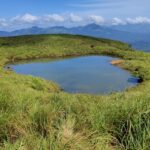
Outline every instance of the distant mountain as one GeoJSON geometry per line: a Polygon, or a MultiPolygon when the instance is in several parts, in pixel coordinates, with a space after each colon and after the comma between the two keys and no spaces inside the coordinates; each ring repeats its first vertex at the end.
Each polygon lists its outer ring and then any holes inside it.
{"type": "Polygon", "coordinates": [[[9,36],[13,36],[24,35],[37,34],[41,34],[43,30],[43,28],[40,28],[35,26],[30,28],[17,30],[10,32],[9,31],[9,36]]]}
{"type": "Polygon", "coordinates": [[[34,27],[23,29],[17,30],[10,32],[0,31],[0,35],[1,37],[10,36],[14,36],[27,35],[42,34],[56,34],[61,33],[59,34],[68,33],[70,32],[69,30],[71,29],[59,26],[47,28],[40,28],[36,26],[32,26],[34,27]]]}
{"type": "Polygon", "coordinates": [[[137,41],[132,43],[132,46],[136,49],[148,52],[150,52],[150,40],[148,41],[137,41]]]}
{"type": "Polygon", "coordinates": [[[68,28],[62,26],[58,26],[46,28],[40,28],[35,26],[30,28],[17,30],[10,32],[8,32],[0,31],[0,36],[15,36],[24,35],[43,34],[78,34],[91,36],[98,37],[106,38],[126,42],[133,45],[133,47],[138,48],[136,49],[150,50],[149,48],[150,48],[149,44],[150,42],[150,32],[148,35],[146,31],[147,29],[148,31],[148,25],[147,28],[144,33],[144,30],[143,32],[139,30],[140,27],[138,26],[137,25],[135,29],[132,25],[130,26],[121,25],[115,26],[109,26],[111,27],[102,26],[94,24],[88,24],[90,25],[76,27],[68,28]],[[136,31],[138,30],[139,32],[136,31]],[[135,30],[132,30],[133,29],[135,30]]]}
{"type": "Polygon", "coordinates": [[[124,31],[132,33],[139,33],[146,34],[150,34],[150,24],[128,24],[124,25],[116,25],[110,26],[111,29],[120,30],[120,31],[124,31]]]}
{"type": "Polygon", "coordinates": [[[1,31],[0,32],[0,36],[9,36],[9,32],[1,31]]]}
{"type": "Polygon", "coordinates": [[[76,34],[80,34],[92,36],[107,38],[115,40],[118,40],[131,43],[136,41],[140,41],[144,39],[149,39],[150,35],[138,33],[133,33],[125,31],[123,31],[116,29],[112,29],[108,27],[96,25],[97,24],[91,24],[83,27],[79,27],[73,28],[70,29],[71,33],[76,34]]]}

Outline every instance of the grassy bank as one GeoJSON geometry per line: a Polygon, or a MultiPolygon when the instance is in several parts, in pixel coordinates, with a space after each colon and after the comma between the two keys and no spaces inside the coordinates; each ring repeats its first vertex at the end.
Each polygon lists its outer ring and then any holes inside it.
{"type": "Polygon", "coordinates": [[[79,150],[121,150],[125,149],[132,150],[150,150],[150,65],[150,54],[142,52],[137,52],[130,49],[127,44],[110,40],[91,38],[90,37],[66,35],[42,35],[38,36],[26,36],[6,38],[0,38],[0,148],[6,150],[79,150]],[[124,60],[120,66],[129,70],[135,75],[140,77],[143,81],[139,86],[132,88],[120,93],[116,93],[106,96],[97,96],[85,94],[72,94],[61,92],[58,85],[49,81],[42,79],[29,76],[19,75],[9,70],[3,69],[4,65],[9,62],[30,59],[54,57],[60,57],[86,55],[92,54],[116,56],[124,60]]]}

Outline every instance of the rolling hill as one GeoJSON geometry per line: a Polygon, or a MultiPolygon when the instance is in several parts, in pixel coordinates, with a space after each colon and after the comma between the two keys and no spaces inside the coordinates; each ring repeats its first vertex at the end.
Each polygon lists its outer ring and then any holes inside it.
{"type": "Polygon", "coordinates": [[[149,141],[150,137],[150,74],[150,54],[133,50],[126,44],[121,42],[84,36],[74,35],[27,35],[29,36],[5,37],[1,37],[0,40],[0,149],[6,150],[19,149],[35,150],[40,149],[46,150],[51,149],[56,150],[77,150],[75,149],[84,150],[138,150],[148,150],[150,145],[149,141]],[[21,60],[25,60],[41,58],[49,58],[71,56],[80,56],[82,55],[108,55],[116,57],[123,60],[119,67],[129,70],[135,75],[140,77],[142,83],[137,86],[138,87],[131,88],[119,93],[113,93],[109,95],[70,94],[62,91],[57,84],[37,77],[16,74],[16,73],[9,69],[8,70],[4,67],[8,62],[11,63],[21,60]]]}
{"type": "MultiPolygon", "coordinates": [[[[150,32],[149,34],[143,31],[143,32],[140,30],[142,32],[136,32],[141,28],[144,26],[135,26],[136,28],[134,29],[134,26],[129,26],[130,25],[122,26],[116,26],[110,27],[102,26],[94,24],[90,24],[85,26],[80,26],[76,27],[68,28],[62,26],[58,26],[46,28],[42,28],[38,27],[35,26],[30,28],[17,30],[10,32],[8,32],[0,31],[0,36],[4,37],[5,36],[14,36],[25,35],[44,34],[74,34],[91,36],[96,37],[107,38],[109,39],[122,41],[131,44],[134,48],[143,50],[148,51],[150,50],[149,48],[150,42],[150,32]],[[132,31],[133,28],[134,30],[132,31]],[[145,44],[140,44],[143,43],[145,44]]],[[[144,30],[148,30],[148,25],[147,28],[144,30]]]]}

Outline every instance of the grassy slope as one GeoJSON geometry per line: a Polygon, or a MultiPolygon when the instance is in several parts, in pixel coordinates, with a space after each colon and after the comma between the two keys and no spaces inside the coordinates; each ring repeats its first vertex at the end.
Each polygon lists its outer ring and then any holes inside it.
{"type": "Polygon", "coordinates": [[[46,150],[48,149],[57,150],[112,150],[117,149],[148,150],[150,146],[150,63],[150,55],[143,52],[137,52],[130,50],[127,44],[122,43],[109,40],[91,38],[82,36],[60,35],[41,35],[39,36],[27,36],[7,38],[0,38],[0,145],[1,149],[10,150],[16,149],[19,150],[46,150]],[[4,64],[10,61],[16,61],[22,59],[27,59],[43,57],[58,57],[82,55],[88,55],[91,54],[101,54],[117,56],[125,60],[122,66],[137,75],[141,77],[144,81],[141,85],[121,93],[116,93],[106,96],[97,96],[78,94],[70,94],[61,92],[56,84],[39,78],[34,78],[30,76],[18,75],[11,71],[7,71],[3,69],[4,64]]]}

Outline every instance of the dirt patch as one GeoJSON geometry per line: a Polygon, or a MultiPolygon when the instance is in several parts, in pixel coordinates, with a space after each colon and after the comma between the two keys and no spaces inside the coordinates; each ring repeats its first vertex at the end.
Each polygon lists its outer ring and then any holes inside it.
{"type": "Polygon", "coordinates": [[[110,63],[110,64],[115,65],[119,65],[125,61],[123,60],[112,60],[110,63]]]}

